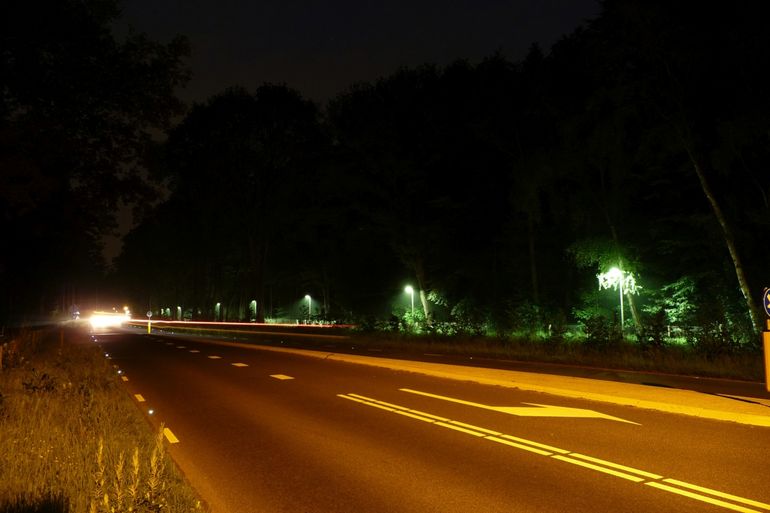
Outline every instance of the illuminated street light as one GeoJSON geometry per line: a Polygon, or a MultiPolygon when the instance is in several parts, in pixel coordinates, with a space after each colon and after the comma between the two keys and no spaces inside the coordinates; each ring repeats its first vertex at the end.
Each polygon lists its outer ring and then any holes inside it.
{"type": "Polygon", "coordinates": [[[219,302],[218,301],[215,305],[215,321],[219,321],[220,314],[221,308],[221,303],[219,302]]]}
{"type": "Polygon", "coordinates": [[[409,294],[411,299],[411,312],[413,318],[414,316],[414,290],[412,286],[411,285],[407,285],[404,289],[405,293],[409,294]]]}
{"type": "Polygon", "coordinates": [[[178,320],[182,321],[182,311],[181,306],[177,306],[177,316],[178,320]]]}
{"type": "Polygon", "coordinates": [[[305,298],[308,302],[308,319],[309,321],[311,317],[312,305],[312,300],[310,295],[305,295],[305,298]]]}
{"type": "Polygon", "coordinates": [[[617,267],[613,267],[608,272],[597,275],[600,289],[605,289],[614,288],[619,290],[620,312],[621,331],[623,330],[624,322],[624,303],[623,299],[624,293],[634,294],[637,293],[637,287],[635,279],[630,272],[625,272],[617,267]]]}

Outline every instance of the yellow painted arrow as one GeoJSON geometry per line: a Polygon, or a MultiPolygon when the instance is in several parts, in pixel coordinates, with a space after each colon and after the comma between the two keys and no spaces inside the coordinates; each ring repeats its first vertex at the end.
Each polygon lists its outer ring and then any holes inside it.
{"type": "Polygon", "coordinates": [[[499,412],[517,416],[540,417],[581,418],[597,418],[616,421],[638,425],[638,423],[633,422],[591,410],[567,407],[529,403],[521,403],[529,406],[521,407],[499,406],[487,405],[429,393],[410,389],[402,388],[400,391],[460,404],[499,412]]]}

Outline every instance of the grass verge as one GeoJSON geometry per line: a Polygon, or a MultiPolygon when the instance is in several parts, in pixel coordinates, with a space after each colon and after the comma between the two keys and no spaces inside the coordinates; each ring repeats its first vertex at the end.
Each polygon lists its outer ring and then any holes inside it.
{"type": "Polygon", "coordinates": [[[633,342],[623,342],[603,347],[593,347],[580,340],[559,341],[520,339],[502,339],[481,336],[477,337],[389,334],[385,333],[367,334],[356,334],[352,340],[357,346],[381,348],[386,351],[409,354],[434,353],[462,356],[593,367],[606,369],[666,373],[682,375],[757,381],[764,381],[764,370],[762,354],[747,351],[734,354],[710,355],[698,354],[689,347],[681,345],[668,345],[662,348],[646,349],[633,342]]]}
{"type": "MultiPolygon", "coordinates": [[[[456,356],[591,367],[621,371],[636,371],[666,373],[691,376],[733,379],[760,382],[764,381],[764,364],[761,352],[748,350],[720,353],[699,352],[687,344],[667,343],[659,347],[646,347],[629,340],[599,345],[587,343],[584,339],[576,338],[549,339],[545,338],[472,336],[460,335],[411,334],[400,332],[342,330],[332,332],[349,338],[342,344],[320,337],[314,340],[311,335],[300,339],[282,336],[286,333],[266,334],[264,325],[253,329],[241,327],[234,329],[212,328],[192,323],[152,328],[155,333],[171,333],[239,340],[274,345],[283,345],[328,351],[330,347],[337,346],[334,350],[344,350],[344,346],[349,345],[354,349],[381,349],[385,354],[409,355],[421,355],[425,353],[437,353],[456,356]]],[[[321,335],[329,335],[328,330],[317,332],[321,335]]]]}
{"type": "Polygon", "coordinates": [[[115,372],[96,346],[88,344],[84,335],[74,330],[67,330],[66,337],[58,329],[23,330],[2,344],[0,355],[0,513],[65,512],[69,513],[174,512],[204,511],[203,506],[177,469],[165,449],[162,433],[154,434],[119,382],[115,372]]]}

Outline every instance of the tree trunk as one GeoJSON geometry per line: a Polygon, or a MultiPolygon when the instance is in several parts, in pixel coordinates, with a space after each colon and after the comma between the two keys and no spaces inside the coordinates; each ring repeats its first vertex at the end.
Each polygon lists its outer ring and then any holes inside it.
{"type": "Polygon", "coordinates": [[[249,243],[249,247],[251,256],[251,262],[253,267],[254,275],[253,288],[254,286],[254,295],[257,302],[256,323],[263,323],[265,319],[264,282],[264,269],[266,260],[267,248],[267,242],[261,238],[257,239],[252,237],[249,243]]]}
{"type": "Polygon", "coordinates": [[[737,248],[732,230],[714,194],[699,162],[692,150],[688,146],[687,151],[703,191],[708,200],[722,230],[723,236],[733,263],[738,283],[746,303],[752,323],[756,331],[762,331],[762,323],[759,315],[758,306],[750,290],[741,259],[737,248]]]}
{"type": "Polygon", "coordinates": [[[427,297],[427,284],[426,275],[422,259],[418,257],[414,262],[414,268],[419,290],[420,300],[423,308],[423,312],[427,323],[429,324],[432,322],[430,309],[427,297]]]}
{"type": "Polygon", "coordinates": [[[534,223],[530,214],[527,214],[528,228],[529,250],[531,280],[533,297],[533,301],[535,305],[540,305],[539,296],[539,290],[535,252],[535,234],[534,223]]]}

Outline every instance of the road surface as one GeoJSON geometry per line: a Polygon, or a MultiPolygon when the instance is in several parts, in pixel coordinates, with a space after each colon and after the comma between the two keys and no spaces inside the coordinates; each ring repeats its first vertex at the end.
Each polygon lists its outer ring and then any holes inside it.
{"type": "Polygon", "coordinates": [[[210,344],[199,340],[124,332],[98,335],[95,340],[121,370],[128,391],[153,424],[166,426],[172,456],[213,512],[564,512],[679,512],[770,511],[770,428],[718,421],[429,376],[288,353],[210,344]]]}

